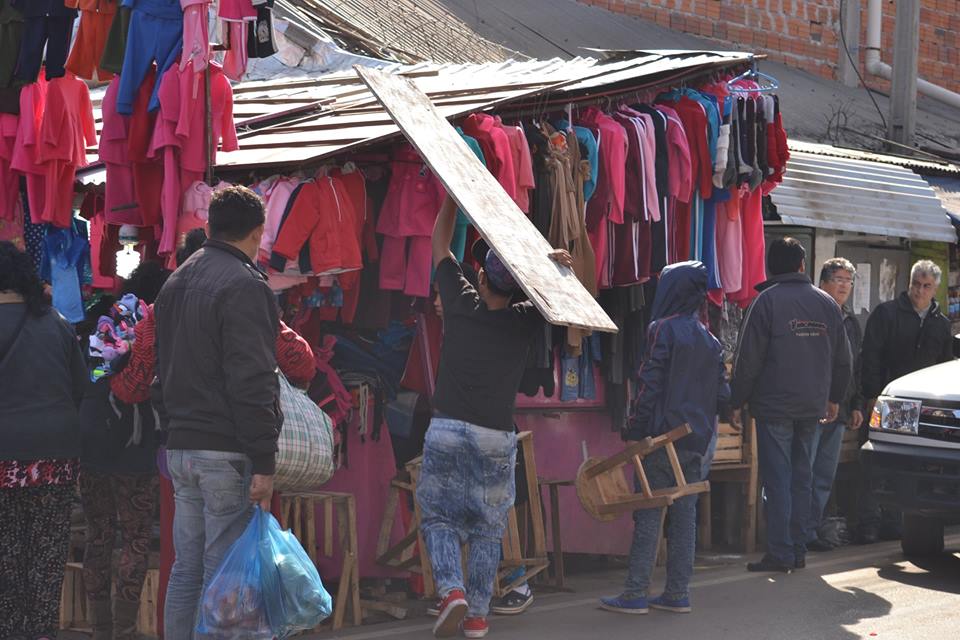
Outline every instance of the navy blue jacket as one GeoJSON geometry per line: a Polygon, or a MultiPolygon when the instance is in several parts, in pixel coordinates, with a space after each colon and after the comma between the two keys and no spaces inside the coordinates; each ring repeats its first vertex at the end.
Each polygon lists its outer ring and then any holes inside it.
{"type": "Polygon", "coordinates": [[[804,273],[790,273],[775,276],[756,288],[761,291],[747,311],[741,328],[734,364],[731,406],[740,407],[748,403],[752,417],[767,419],[815,419],[825,416],[828,402],[843,403],[852,374],[852,357],[840,307],[827,293],[815,287],[804,273]]]}
{"type": "Polygon", "coordinates": [[[627,439],[634,440],[660,435],[684,424],[690,424],[692,433],[678,441],[676,447],[704,454],[716,430],[718,413],[723,411],[730,396],[720,344],[700,322],[698,313],[706,297],[708,277],[706,269],[700,262],[686,262],[668,266],[662,271],[652,309],[652,320],[648,330],[646,353],[638,374],[639,386],[627,424],[627,439]]]}

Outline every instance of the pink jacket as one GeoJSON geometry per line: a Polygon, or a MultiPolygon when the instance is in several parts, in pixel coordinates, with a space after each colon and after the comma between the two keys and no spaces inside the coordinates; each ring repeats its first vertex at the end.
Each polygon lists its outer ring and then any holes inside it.
{"type": "Polygon", "coordinates": [[[515,168],[511,143],[505,131],[497,123],[494,117],[484,113],[477,113],[469,116],[463,121],[462,128],[465,134],[476,139],[482,150],[487,167],[511,198],[516,200],[517,186],[517,173],[515,168]]]}
{"type": "Polygon", "coordinates": [[[580,124],[590,129],[597,136],[599,143],[599,165],[596,189],[587,206],[587,229],[596,229],[605,218],[620,225],[624,222],[625,183],[625,172],[627,149],[627,139],[625,130],[612,118],[596,107],[589,107],[582,114],[580,124]]]}

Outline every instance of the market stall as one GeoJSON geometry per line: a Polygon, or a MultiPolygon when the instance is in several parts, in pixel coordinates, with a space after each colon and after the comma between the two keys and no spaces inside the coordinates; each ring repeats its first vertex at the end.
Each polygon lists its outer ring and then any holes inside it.
{"type": "MultiPolygon", "coordinates": [[[[112,290],[138,261],[154,260],[175,268],[176,248],[188,231],[204,227],[211,194],[229,184],[247,185],[263,197],[268,215],[259,261],[278,297],[286,323],[308,340],[315,354],[316,370],[308,392],[339,431],[336,474],[322,489],[354,494],[360,578],[405,576],[374,562],[382,518],[397,470],[420,453],[439,350],[440,326],[433,314],[429,235],[446,188],[353,71],[292,81],[240,82],[246,30],[230,25],[232,37],[222,65],[212,62],[206,48],[167,51],[172,62],[125,70],[92,94],[71,70],[35,75],[18,83],[0,77],[8,97],[0,121],[0,233],[25,247],[49,275],[56,308],[73,322],[84,320],[84,303],[112,290]]],[[[632,379],[644,347],[645,309],[663,265],[690,259],[702,260],[710,272],[711,302],[747,307],[764,275],[763,199],[782,179],[788,154],[776,84],[756,72],[756,59],[740,52],[607,52],[604,58],[467,65],[390,65],[386,70],[409,77],[459,133],[504,192],[551,246],[567,248],[576,257],[575,276],[619,331],[593,334],[582,327],[548,327],[533,347],[516,418],[520,429],[532,431],[541,478],[572,479],[584,457],[616,453],[633,394],[632,379]]],[[[596,523],[582,512],[572,492],[560,493],[565,551],[622,554],[629,546],[629,527],[596,523]]],[[[463,215],[452,249],[469,263],[469,245],[479,234],[463,215]]],[[[318,556],[324,580],[339,578],[340,560],[318,556]]],[[[406,504],[395,517],[410,519],[406,504]]]]}

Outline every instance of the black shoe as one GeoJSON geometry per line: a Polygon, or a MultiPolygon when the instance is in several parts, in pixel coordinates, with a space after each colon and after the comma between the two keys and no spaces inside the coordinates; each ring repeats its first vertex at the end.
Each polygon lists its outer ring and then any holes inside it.
{"type": "Polygon", "coordinates": [[[750,572],[776,572],[789,574],[793,571],[794,567],[785,564],[766,554],[759,562],[747,563],[747,570],[750,572]]]}
{"type": "Polygon", "coordinates": [[[523,612],[532,605],[533,599],[533,593],[524,594],[515,590],[508,593],[491,605],[490,609],[492,613],[500,615],[516,615],[523,612]]]}
{"type": "Polygon", "coordinates": [[[795,556],[794,569],[803,569],[806,567],[805,556],[795,556]]]}
{"type": "Polygon", "coordinates": [[[862,545],[873,544],[879,541],[879,534],[877,529],[873,527],[867,527],[859,530],[856,537],[856,543],[862,545]]]}
{"type": "Polygon", "coordinates": [[[830,543],[818,538],[811,542],[807,543],[806,547],[808,551],[819,552],[827,552],[832,551],[835,547],[830,543]]]}

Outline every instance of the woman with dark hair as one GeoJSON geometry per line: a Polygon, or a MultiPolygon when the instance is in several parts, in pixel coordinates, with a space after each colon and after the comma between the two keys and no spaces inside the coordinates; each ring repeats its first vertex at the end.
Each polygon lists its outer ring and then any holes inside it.
{"type": "Polygon", "coordinates": [[[10,242],[0,242],[0,375],[3,391],[0,395],[0,573],[0,637],[34,640],[53,638],[59,625],[59,605],[70,534],[70,514],[74,498],[80,442],[78,410],[88,374],[72,325],[51,308],[30,258],[10,242]]]}
{"type": "MultiPolygon", "coordinates": [[[[124,394],[121,380],[137,363],[122,357],[110,363],[111,374],[89,383],[80,412],[83,436],[79,483],[86,527],[83,573],[93,640],[130,640],[135,638],[142,586],[145,578],[159,492],[156,456],[159,444],[155,414],[147,398],[132,398],[124,394]],[[114,588],[113,550],[118,531],[122,542],[114,588]]],[[[139,265],[125,282],[119,300],[91,310],[91,325],[98,326],[100,317],[130,312],[125,307],[134,306],[133,317],[144,314],[134,326],[134,350],[153,351],[152,304],[169,274],[158,262],[144,262],[139,265]]],[[[103,366],[101,358],[90,358],[91,369],[103,366]]]]}

